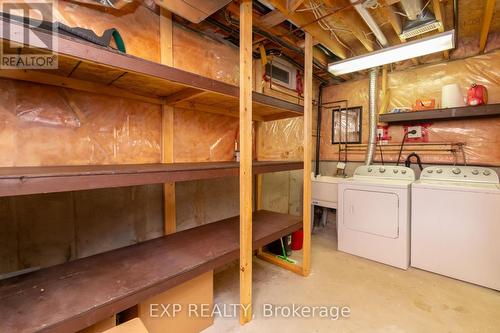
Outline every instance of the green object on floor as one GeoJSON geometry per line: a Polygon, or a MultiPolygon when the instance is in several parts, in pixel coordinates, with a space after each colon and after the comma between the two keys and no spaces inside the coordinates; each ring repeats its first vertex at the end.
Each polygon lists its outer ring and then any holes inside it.
{"type": "Polygon", "coordinates": [[[289,263],[296,264],[297,264],[297,261],[292,259],[287,256],[283,241],[283,238],[280,238],[282,251],[282,255],[278,255],[277,258],[278,258],[285,261],[289,263]]]}

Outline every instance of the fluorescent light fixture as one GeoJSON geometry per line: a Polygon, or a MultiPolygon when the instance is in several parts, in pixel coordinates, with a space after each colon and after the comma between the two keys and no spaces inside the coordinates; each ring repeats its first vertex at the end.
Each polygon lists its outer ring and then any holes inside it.
{"type": "Polygon", "coordinates": [[[354,72],[400,61],[451,49],[455,47],[454,38],[455,31],[451,30],[446,32],[441,33],[418,40],[379,50],[363,55],[358,56],[330,64],[328,70],[335,75],[340,75],[354,72]]]}

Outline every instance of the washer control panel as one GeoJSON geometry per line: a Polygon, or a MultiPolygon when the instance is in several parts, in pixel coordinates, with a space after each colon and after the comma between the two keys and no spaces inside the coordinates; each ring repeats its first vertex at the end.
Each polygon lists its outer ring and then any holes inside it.
{"type": "Polygon", "coordinates": [[[387,179],[391,179],[398,180],[396,179],[405,180],[415,180],[415,175],[413,169],[402,166],[386,165],[370,165],[368,166],[361,166],[357,168],[354,173],[354,177],[370,177],[387,179]]]}
{"type": "Polygon", "coordinates": [[[421,174],[420,179],[424,180],[457,181],[487,183],[498,184],[499,180],[498,174],[492,169],[482,167],[466,166],[432,166],[424,169],[421,174]]]}

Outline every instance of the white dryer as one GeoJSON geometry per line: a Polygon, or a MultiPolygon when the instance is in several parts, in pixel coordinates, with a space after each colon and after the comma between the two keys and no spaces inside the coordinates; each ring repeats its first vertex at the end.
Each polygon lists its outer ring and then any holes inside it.
{"type": "Polygon", "coordinates": [[[373,166],[360,166],[354,171],[354,176],[343,181],[339,184],[338,223],[338,246],[339,250],[407,270],[409,265],[410,255],[410,187],[415,179],[415,175],[412,169],[400,166],[373,166]]]}
{"type": "Polygon", "coordinates": [[[424,169],[419,180],[412,187],[412,223],[411,266],[491,288],[500,290],[500,189],[498,176],[492,169],[477,167],[465,167],[435,166],[424,169]]]}

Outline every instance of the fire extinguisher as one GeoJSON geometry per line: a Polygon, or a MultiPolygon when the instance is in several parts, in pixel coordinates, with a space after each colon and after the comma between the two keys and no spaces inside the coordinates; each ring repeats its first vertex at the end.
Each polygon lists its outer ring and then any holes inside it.
{"type": "Polygon", "coordinates": [[[296,76],[296,91],[299,96],[302,96],[303,94],[303,83],[301,74],[298,70],[296,76]]]}
{"type": "Polygon", "coordinates": [[[488,96],[486,87],[482,85],[478,85],[474,82],[468,90],[467,95],[467,105],[474,106],[483,104],[487,104],[488,96]]]}

